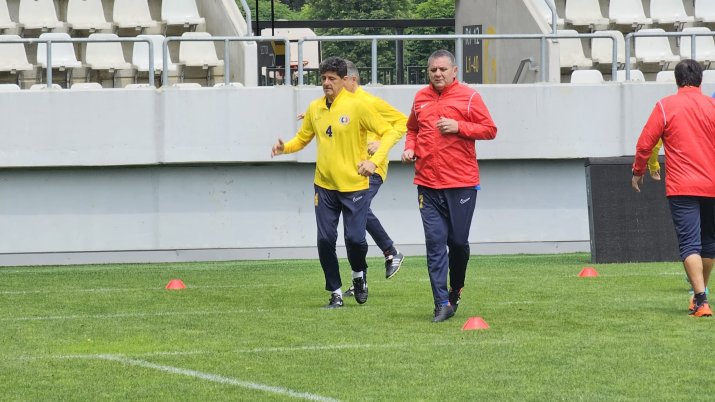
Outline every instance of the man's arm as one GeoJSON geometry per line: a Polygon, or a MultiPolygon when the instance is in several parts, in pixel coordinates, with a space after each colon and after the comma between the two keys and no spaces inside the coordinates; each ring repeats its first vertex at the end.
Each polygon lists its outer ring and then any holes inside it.
{"type": "Polygon", "coordinates": [[[417,156],[415,155],[414,151],[416,143],[416,139],[419,128],[418,120],[414,112],[414,103],[406,124],[407,131],[405,144],[402,156],[402,162],[414,162],[417,156]]]}
{"type": "Polygon", "coordinates": [[[495,124],[492,119],[490,114],[480,95],[476,92],[474,92],[469,102],[467,114],[468,121],[456,121],[457,125],[456,130],[458,136],[476,140],[490,140],[495,138],[497,133],[497,129],[495,124]]]}
{"type": "Polygon", "coordinates": [[[636,153],[632,167],[633,174],[636,176],[644,176],[647,164],[653,149],[662,136],[665,125],[665,117],[661,102],[658,102],[654,108],[645,125],[641,133],[636,146],[636,153]]]}

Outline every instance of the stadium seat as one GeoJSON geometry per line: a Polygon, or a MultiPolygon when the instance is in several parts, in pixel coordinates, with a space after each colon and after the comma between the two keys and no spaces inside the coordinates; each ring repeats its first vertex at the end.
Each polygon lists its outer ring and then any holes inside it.
{"type": "Polygon", "coordinates": [[[60,90],[63,88],[58,84],[53,83],[51,87],[48,87],[47,84],[35,84],[31,85],[29,89],[32,90],[44,90],[48,89],[55,90],[60,90]]]}
{"type": "MultiPolygon", "coordinates": [[[[135,42],[133,47],[132,58],[132,63],[136,69],[135,82],[137,82],[139,73],[148,73],[149,69],[149,58],[147,44],[143,42],[135,42]]],[[[137,38],[142,38],[149,39],[153,42],[154,56],[154,62],[155,74],[159,74],[164,71],[163,60],[163,44],[165,37],[162,35],[138,35],[137,38]]],[[[170,77],[175,77],[179,75],[180,71],[180,65],[173,63],[169,54],[168,61],[167,70],[170,77]]]]}
{"type": "Polygon", "coordinates": [[[611,0],[609,4],[609,17],[612,22],[617,25],[629,25],[635,27],[637,29],[645,25],[652,24],[652,19],[646,17],[643,6],[642,0],[611,0]]]}
{"type": "MultiPolygon", "coordinates": [[[[645,77],[642,71],[634,69],[635,70],[630,70],[630,81],[645,82],[645,77]]],[[[624,70],[619,70],[617,71],[616,80],[618,82],[622,82],[626,81],[626,71],[624,70]]]]}
{"type": "MultiPolygon", "coordinates": [[[[651,64],[656,63],[666,68],[668,67],[669,63],[678,62],[681,58],[672,52],[669,39],[666,37],[635,37],[635,56],[638,62],[646,64],[651,64]]],[[[665,31],[659,28],[643,29],[640,32],[664,33],[665,31]]]]}
{"type": "Polygon", "coordinates": [[[69,0],[67,7],[67,21],[68,25],[71,29],[76,31],[81,30],[85,30],[92,32],[103,30],[111,30],[114,24],[106,21],[101,0],[69,0]]]}
{"type": "Polygon", "coordinates": [[[121,29],[126,28],[132,28],[143,33],[146,28],[153,28],[157,26],[158,22],[153,20],[151,16],[147,0],[115,0],[113,10],[113,20],[117,27],[121,29]]]}
{"type": "Polygon", "coordinates": [[[702,83],[706,83],[710,84],[715,83],[715,70],[704,70],[703,73],[702,83]]]}
{"type": "MultiPolygon", "coordinates": [[[[561,68],[569,68],[573,69],[588,68],[594,64],[591,59],[586,58],[580,38],[565,38],[563,39],[559,39],[560,55],[560,64],[561,68]]],[[[560,35],[573,35],[578,33],[574,30],[561,30],[557,32],[560,35]]]]}
{"type": "Polygon", "coordinates": [[[69,89],[76,90],[99,89],[103,89],[102,85],[96,82],[85,82],[81,83],[73,83],[69,89]]]}
{"type": "Polygon", "coordinates": [[[574,26],[589,26],[593,29],[603,26],[603,27],[608,26],[610,20],[602,16],[600,5],[598,0],[567,0],[565,7],[565,21],[574,26]]]}
{"type": "Polygon", "coordinates": [[[161,17],[167,29],[170,26],[180,26],[184,28],[194,27],[192,30],[196,30],[196,27],[205,23],[205,20],[199,14],[195,0],[174,0],[172,1],[162,1],[161,12],[161,17]]]}
{"type": "Polygon", "coordinates": [[[657,73],[655,81],[657,82],[668,83],[676,83],[675,78],[674,71],[672,70],[665,70],[657,73]]]}
{"type": "MultiPolygon", "coordinates": [[[[552,21],[552,11],[545,2],[545,0],[532,0],[532,4],[534,4],[536,8],[538,15],[544,21],[551,27],[552,21]]],[[[557,14],[557,26],[560,30],[564,25],[564,18],[558,18],[557,14]]]]}
{"type": "Polygon", "coordinates": [[[11,19],[7,2],[7,0],[0,0],[0,30],[5,31],[12,30],[16,30],[22,26],[11,19]]]}
{"type": "MultiPolygon", "coordinates": [[[[696,36],[695,41],[696,50],[695,60],[702,62],[708,65],[713,62],[715,62],[715,39],[711,36],[696,36]]],[[[692,45],[691,37],[685,36],[680,39],[680,55],[682,59],[692,58],[692,45]]],[[[700,32],[705,33],[713,33],[708,27],[689,27],[683,29],[682,33],[696,33],[700,32]]]]}
{"type": "MultiPolygon", "coordinates": [[[[179,62],[184,65],[184,77],[186,77],[188,68],[199,67],[206,71],[206,75],[207,85],[211,85],[211,76],[213,67],[223,67],[223,61],[218,59],[215,44],[211,41],[181,41],[179,48],[179,62]]],[[[181,38],[211,38],[210,34],[206,32],[185,32],[181,38]]]]}
{"type": "Polygon", "coordinates": [[[40,30],[44,32],[65,27],[65,22],[59,21],[53,0],[20,0],[19,9],[19,21],[23,26],[25,30],[40,30]]]}
{"type": "MultiPolygon", "coordinates": [[[[92,71],[97,71],[99,79],[101,71],[108,71],[112,76],[112,87],[116,86],[115,82],[117,70],[132,70],[132,65],[125,60],[121,43],[119,42],[88,42],[86,45],[85,58],[85,62],[87,69],[87,81],[90,81],[90,75],[92,71]]],[[[89,39],[99,39],[103,40],[118,39],[118,35],[111,33],[94,33],[89,36],[89,39]]]]}
{"type": "Polygon", "coordinates": [[[715,23],[715,1],[711,0],[695,0],[694,9],[694,16],[697,21],[705,23],[715,23]]]}
{"type": "Polygon", "coordinates": [[[19,85],[17,84],[0,84],[0,92],[5,92],[20,91],[21,89],[19,85]]]}
{"type": "Polygon", "coordinates": [[[604,79],[602,73],[597,70],[576,70],[571,73],[571,83],[586,84],[598,84],[603,83],[604,79]]]}
{"type": "MultiPolygon", "coordinates": [[[[591,41],[591,58],[594,63],[610,67],[612,63],[613,53],[613,40],[606,38],[593,38],[591,41]]],[[[623,35],[620,31],[611,30],[607,31],[597,31],[596,33],[610,34],[616,36],[617,56],[617,63],[620,65],[625,64],[626,60],[625,55],[625,40],[623,35]]],[[[631,57],[630,63],[634,64],[637,60],[633,57],[631,57]]]]}
{"type": "MultiPolygon", "coordinates": [[[[74,47],[72,43],[53,43],[51,50],[51,65],[53,69],[58,69],[65,72],[67,87],[71,85],[72,72],[74,68],[82,68],[82,63],[77,59],[74,47]]],[[[36,52],[37,63],[40,67],[40,74],[42,69],[46,69],[48,65],[47,60],[47,48],[45,43],[39,43],[37,47],[37,54],[36,52]]],[[[44,33],[40,35],[40,39],[71,39],[68,33],[44,33]]],[[[38,80],[41,81],[44,75],[41,75],[38,80]]]]}
{"type": "MultiPolygon", "coordinates": [[[[28,62],[24,44],[20,43],[8,43],[4,44],[0,44],[0,71],[9,73],[15,76],[16,82],[19,86],[20,82],[21,72],[34,70],[34,66],[28,62]]],[[[10,40],[18,40],[21,38],[17,35],[0,35],[0,42],[10,40]]]]}
{"type": "Polygon", "coordinates": [[[682,0],[650,0],[650,17],[655,23],[662,24],[674,24],[678,30],[682,30],[684,24],[694,22],[694,17],[686,14],[682,0]]]}

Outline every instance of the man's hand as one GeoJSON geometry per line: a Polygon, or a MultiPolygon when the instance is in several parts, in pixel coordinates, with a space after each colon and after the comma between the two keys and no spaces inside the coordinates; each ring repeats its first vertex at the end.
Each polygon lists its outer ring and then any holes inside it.
{"type": "Polygon", "coordinates": [[[403,163],[414,162],[416,159],[414,152],[414,150],[410,149],[406,149],[403,153],[401,159],[403,163]]]}
{"type": "Polygon", "coordinates": [[[638,176],[634,174],[633,174],[631,182],[631,186],[636,192],[640,192],[640,186],[643,185],[644,180],[644,176],[642,175],[638,176]]]}
{"type": "Polygon", "coordinates": [[[368,153],[370,156],[374,155],[377,150],[378,150],[380,145],[380,141],[374,141],[368,143],[368,153]]]}
{"type": "Polygon", "coordinates": [[[357,165],[358,173],[359,174],[363,176],[368,177],[375,173],[375,169],[376,171],[376,166],[373,162],[368,160],[363,160],[365,161],[362,161],[357,165]]]}
{"type": "Polygon", "coordinates": [[[283,154],[284,148],[284,142],[280,139],[279,138],[277,143],[273,145],[271,153],[271,158],[275,157],[274,156],[283,154]]]}
{"type": "Polygon", "coordinates": [[[296,118],[298,119],[296,120],[303,120],[305,116],[305,114],[303,113],[299,113],[301,114],[298,114],[296,118]]]}
{"type": "Polygon", "coordinates": [[[459,132],[458,123],[456,120],[450,119],[444,117],[440,117],[436,124],[436,128],[440,131],[441,134],[456,134],[459,132]]]}
{"type": "Polygon", "coordinates": [[[656,181],[661,181],[660,170],[654,170],[656,171],[651,171],[649,172],[652,179],[656,181]]]}

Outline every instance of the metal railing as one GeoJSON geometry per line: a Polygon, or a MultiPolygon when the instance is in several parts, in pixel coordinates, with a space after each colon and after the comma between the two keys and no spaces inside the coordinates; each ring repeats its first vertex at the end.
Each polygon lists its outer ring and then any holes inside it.
{"type": "Polygon", "coordinates": [[[46,44],[46,86],[51,89],[53,82],[53,77],[52,70],[54,67],[52,63],[52,43],[103,43],[126,42],[143,42],[148,44],[149,68],[149,84],[154,87],[154,74],[155,70],[154,59],[154,50],[151,40],[146,38],[131,38],[119,37],[117,38],[98,39],[94,38],[32,38],[4,39],[0,41],[0,45],[5,44],[19,43],[26,44],[46,44]]]}
{"type": "MultiPolygon", "coordinates": [[[[283,41],[285,48],[285,58],[286,62],[284,83],[289,86],[291,85],[290,74],[291,69],[290,62],[290,44],[288,39],[283,37],[257,37],[253,36],[247,37],[232,37],[222,36],[200,37],[188,37],[188,38],[172,36],[164,39],[163,48],[163,62],[165,67],[167,65],[169,56],[168,46],[170,42],[183,42],[187,41],[204,42],[216,42],[220,41],[224,42],[224,82],[227,86],[230,82],[229,44],[231,42],[264,42],[283,41]]],[[[162,85],[168,84],[168,73],[167,69],[163,69],[162,74],[162,85]]],[[[300,69],[303,63],[298,62],[300,69]]]]}
{"type": "Polygon", "coordinates": [[[635,31],[637,32],[628,33],[625,37],[625,79],[630,81],[631,63],[631,46],[632,38],[643,37],[691,37],[691,59],[696,60],[696,50],[697,46],[696,41],[696,36],[708,36],[715,37],[715,32],[647,32],[635,31]]]}
{"type": "Polygon", "coordinates": [[[321,42],[354,41],[371,41],[371,49],[372,55],[371,59],[372,77],[371,82],[377,83],[377,41],[427,40],[455,40],[455,56],[458,67],[458,79],[462,82],[463,75],[462,41],[466,39],[499,40],[508,40],[523,39],[540,40],[540,63],[541,67],[540,76],[541,83],[546,81],[546,69],[542,67],[545,66],[547,38],[552,40],[576,38],[598,38],[611,39],[613,43],[612,56],[612,80],[615,80],[617,68],[617,39],[615,34],[605,33],[579,33],[575,34],[492,34],[452,35],[376,35],[354,36],[330,36],[306,37],[298,40],[298,85],[303,85],[303,62],[303,43],[313,41],[321,42]]]}

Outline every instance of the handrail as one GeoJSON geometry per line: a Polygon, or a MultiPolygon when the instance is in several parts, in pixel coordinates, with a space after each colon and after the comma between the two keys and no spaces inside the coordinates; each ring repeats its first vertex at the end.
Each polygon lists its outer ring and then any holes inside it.
{"type": "Polygon", "coordinates": [[[637,32],[628,33],[625,37],[625,55],[626,59],[625,70],[625,79],[630,81],[630,75],[631,67],[630,69],[631,47],[631,38],[638,37],[678,37],[691,36],[691,59],[696,60],[696,42],[695,38],[698,36],[715,36],[715,32],[660,32],[647,32],[635,31],[637,32]]]}
{"type": "MultiPolygon", "coordinates": [[[[275,36],[269,37],[258,37],[254,36],[246,37],[233,37],[223,36],[201,37],[178,37],[174,36],[165,38],[163,44],[163,62],[166,67],[169,55],[168,48],[169,42],[193,41],[202,42],[211,42],[224,41],[224,81],[227,86],[230,82],[229,71],[230,73],[229,52],[229,43],[235,41],[250,42],[283,41],[285,48],[285,57],[286,61],[285,70],[285,77],[284,82],[286,86],[291,86],[290,73],[290,43],[287,38],[275,36]]],[[[168,72],[166,68],[162,71],[162,85],[168,85],[168,72]]]]}
{"type": "Polygon", "coordinates": [[[245,0],[241,0],[242,5],[244,9],[245,15],[246,13],[247,28],[248,36],[252,36],[254,35],[252,29],[252,17],[250,9],[248,5],[245,0]]]}
{"type": "Polygon", "coordinates": [[[0,45],[11,43],[36,44],[46,43],[46,57],[47,63],[46,70],[46,84],[48,88],[52,87],[53,80],[52,73],[52,43],[103,43],[126,42],[144,42],[148,44],[149,66],[149,85],[154,87],[154,74],[155,70],[154,59],[154,51],[151,39],[145,38],[131,38],[120,37],[116,38],[108,38],[104,39],[88,38],[30,38],[8,39],[0,40],[0,45]]]}
{"type": "Polygon", "coordinates": [[[529,70],[532,71],[537,71],[539,67],[537,66],[539,65],[533,66],[534,62],[534,61],[532,57],[527,57],[529,58],[522,59],[520,62],[513,80],[511,84],[517,84],[525,65],[528,64],[529,66],[529,70]]]}
{"type": "Polygon", "coordinates": [[[552,0],[544,0],[544,1],[549,8],[550,8],[552,16],[552,33],[557,33],[558,19],[558,17],[555,5],[552,0]]]}
{"type": "Polygon", "coordinates": [[[400,40],[455,40],[455,56],[458,68],[458,80],[463,81],[462,40],[467,39],[481,39],[485,40],[500,39],[539,39],[541,47],[540,52],[541,67],[540,82],[546,81],[546,70],[544,66],[546,58],[546,39],[580,38],[609,38],[613,41],[612,58],[612,80],[615,80],[617,68],[617,39],[614,33],[577,33],[575,34],[497,34],[421,35],[375,35],[353,36],[327,36],[305,37],[298,40],[298,85],[303,85],[303,43],[313,41],[361,41],[370,40],[372,44],[372,58],[371,63],[373,84],[377,82],[377,40],[395,41],[400,40]]]}

